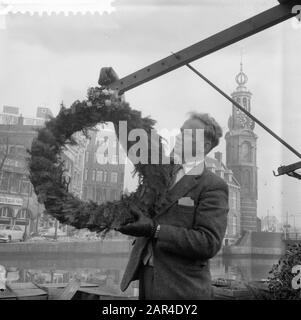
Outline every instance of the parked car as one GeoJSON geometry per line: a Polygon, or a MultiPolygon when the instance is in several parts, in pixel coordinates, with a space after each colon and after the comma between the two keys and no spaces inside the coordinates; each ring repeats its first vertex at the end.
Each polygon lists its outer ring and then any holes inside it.
{"type": "Polygon", "coordinates": [[[24,233],[24,232],[20,226],[2,226],[4,225],[0,226],[0,242],[22,241],[23,241],[24,233]]]}

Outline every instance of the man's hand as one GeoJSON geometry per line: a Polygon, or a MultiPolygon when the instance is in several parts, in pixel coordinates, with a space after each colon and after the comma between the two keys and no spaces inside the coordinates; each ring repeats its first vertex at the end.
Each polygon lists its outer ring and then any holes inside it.
{"type": "Polygon", "coordinates": [[[101,69],[99,78],[98,83],[100,86],[107,86],[119,79],[118,75],[117,74],[112,67],[105,67],[101,68],[101,69]]]}
{"type": "Polygon", "coordinates": [[[135,222],[124,225],[116,229],[115,230],[127,235],[138,237],[151,237],[154,235],[156,228],[156,223],[151,219],[147,217],[143,214],[139,208],[132,206],[131,205],[131,210],[134,215],[138,218],[135,222]]]}

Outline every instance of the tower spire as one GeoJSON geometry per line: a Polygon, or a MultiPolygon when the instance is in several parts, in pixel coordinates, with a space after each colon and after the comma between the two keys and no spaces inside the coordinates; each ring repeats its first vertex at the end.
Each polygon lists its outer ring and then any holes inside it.
{"type": "Polygon", "coordinates": [[[248,77],[247,76],[243,71],[243,48],[241,48],[241,52],[240,54],[241,58],[240,65],[240,71],[238,75],[237,75],[235,79],[238,85],[238,86],[237,90],[246,89],[245,86],[245,85],[248,81],[248,77]]]}
{"type": "Polygon", "coordinates": [[[243,71],[243,48],[241,48],[241,56],[240,69],[241,74],[243,71]]]}

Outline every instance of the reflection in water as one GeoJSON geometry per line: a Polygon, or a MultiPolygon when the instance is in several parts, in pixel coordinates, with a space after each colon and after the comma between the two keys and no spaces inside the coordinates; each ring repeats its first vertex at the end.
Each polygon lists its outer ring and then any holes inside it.
{"type": "MultiPolygon", "coordinates": [[[[67,256],[51,255],[33,255],[24,257],[8,256],[0,258],[0,264],[4,266],[8,272],[7,277],[9,281],[18,282],[35,282],[39,284],[58,283],[67,283],[74,278],[79,278],[81,281],[98,285],[101,290],[111,294],[120,294],[128,296],[137,296],[138,292],[137,288],[138,286],[136,281],[131,285],[125,293],[122,293],[119,287],[129,256],[120,254],[103,256],[88,255],[78,255],[72,254],[67,256]]],[[[268,273],[271,269],[273,264],[277,262],[279,258],[236,258],[230,259],[219,256],[211,260],[210,266],[213,279],[220,278],[232,279],[245,282],[264,279],[268,278],[268,273]]]]}
{"type": "Polygon", "coordinates": [[[8,272],[8,276],[13,272],[15,274],[14,279],[8,278],[8,281],[17,282],[34,282],[38,284],[46,284],[53,283],[58,284],[63,283],[67,283],[75,278],[79,279],[83,282],[97,284],[102,291],[108,294],[115,294],[129,296],[138,296],[138,285],[136,281],[132,283],[125,293],[122,293],[119,287],[123,273],[125,269],[128,259],[128,255],[97,256],[93,255],[73,255],[75,254],[61,256],[59,255],[44,255],[32,255],[32,257],[13,257],[9,256],[0,258],[0,264],[4,266],[8,272]],[[18,276],[16,278],[16,272],[18,276]]]}
{"type": "Polygon", "coordinates": [[[241,258],[226,258],[219,256],[211,260],[210,266],[213,279],[218,278],[223,278],[235,280],[245,282],[267,279],[269,275],[269,272],[272,268],[273,264],[277,263],[280,257],[272,258],[255,257],[241,258]]]}

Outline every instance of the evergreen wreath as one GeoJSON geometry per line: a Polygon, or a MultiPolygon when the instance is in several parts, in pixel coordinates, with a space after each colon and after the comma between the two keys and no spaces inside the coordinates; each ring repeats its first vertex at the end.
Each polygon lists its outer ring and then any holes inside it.
{"type": "Polygon", "coordinates": [[[268,279],[267,286],[258,286],[257,282],[254,284],[245,284],[249,290],[255,300],[301,300],[301,295],[300,280],[299,274],[293,273],[293,267],[300,266],[301,264],[301,244],[288,244],[284,254],[281,257],[277,263],[273,265],[271,270],[269,271],[269,275],[268,279]],[[296,280],[297,288],[293,288],[293,280],[296,276],[296,280]]]}
{"type": "MultiPolygon", "coordinates": [[[[83,101],[75,101],[68,110],[62,103],[59,114],[46,122],[43,128],[38,129],[38,133],[31,146],[29,162],[30,179],[39,202],[43,203],[48,213],[62,223],[73,226],[78,229],[87,228],[91,231],[95,231],[104,235],[111,229],[117,228],[124,223],[135,221],[136,217],[131,208],[139,208],[146,216],[153,217],[166,202],[166,193],[172,181],[173,165],[135,163],[134,173],[138,174],[139,184],[136,191],[128,195],[123,194],[120,200],[110,201],[99,205],[92,201],[83,201],[69,192],[65,174],[64,163],[61,157],[61,153],[67,144],[73,145],[78,144],[72,136],[75,132],[82,132],[88,139],[90,130],[100,123],[113,122],[118,139],[118,129],[119,121],[127,121],[128,130],[139,128],[146,130],[149,139],[148,150],[149,160],[151,155],[150,133],[156,122],[149,117],[142,117],[141,112],[131,109],[128,103],[122,100],[115,91],[106,89],[102,87],[95,87],[88,90],[87,99],[83,101]]],[[[162,148],[162,140],[160,136],[158,140],[159,153],[161,156],[162,148]]]]}
{"type": "Polygon", "coordinates": [[[276,300],[301,300],[301,296],[300,279],[298,289],[293,288],[292,281],[296,274],[293,274],[292,268],[296,266],[301,265],[301,244],[288,244],[285,254],[281,257],[277,264],[274,264],[271,271],[269,273],[269,299],[276,300]]]}

